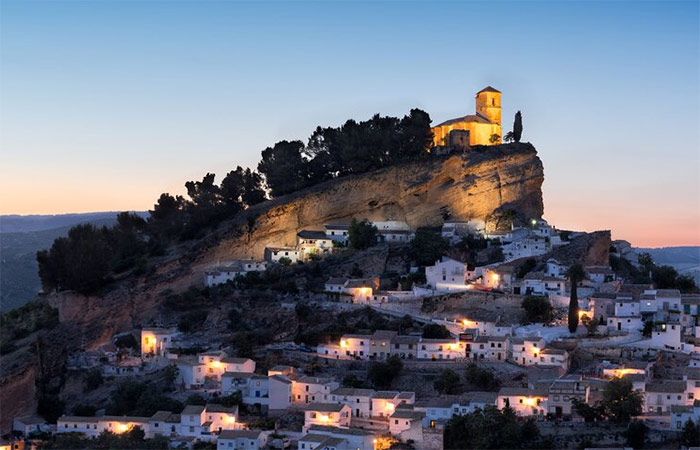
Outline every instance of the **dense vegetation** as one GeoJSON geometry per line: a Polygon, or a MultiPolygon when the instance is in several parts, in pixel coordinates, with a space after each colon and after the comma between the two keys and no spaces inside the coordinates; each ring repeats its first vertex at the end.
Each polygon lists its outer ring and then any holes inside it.
{"type": "MultiPolygon", "coordinates": [[[[50,249],[37,252],[37,259],[42,285],[45,291],[74,290],[84,294],[96,293],[112,280],[114,276],[129,270],[146,271],[147,257],[161,255],[170,243],[198,237],[227,218],[265,200],[270,196],[277,197],[337,177],[374,170],[394,164],[426,157],[432,138],[429,114],[414,108],[403,118],[375,116],[369,120],[360,122],[350,120],[338,128],[316,128],[306,145],[300,141],[281,141],[263,151],[256,171],[239,167],[227,174],[218,186],[215,182],[215,174],[209,172],[199,181],[186,181],[187,198],[163,193],[158,199],[147,220],[130,213],[120,213],[116,226],[99,228],[91,225],[79,225],[70,229],[68,236],[56,239],[50,249]]],[[[358,243],[361,247],[366,246],[372,230],[360,229],[364,233],[358,243]]]]}
{"type": "Polygon", "coordinates": [[[433,383],[434,389],[441,394],[460,394],[467,390],[490,391],[495,391],[499,389],[500,385],[500,380],[490,370],[480,367],[471,362],[467,367],[464,373],[464,383],[458,373],[450,369],[442,370],[433,383]]]}
{"type": "Polygon", "coordinates": [[[169,449],[169,441],[167,437],[161,436],[151,439],[145,439],[145,433],[140,427],[136,427],[125,433],[115,434],[107,431],[103,432],[95,439],[90,439],[85,437],[79,433],[63,433],[52,436],[50,440],[42,444],[41,448],[50,449],[103,449],[169,449]]]}
{"type": "Polygon", "coordinates": [[[534,419],[520,420],[511,408],[498,409],[494,406],[487,406],[484,410],[478,409],[474,412],[469,414],[454,416],[446,423],[444,434],[444,449],[497,449],[501,448],[514,449],[526,449],[553,448],[552,442],[546,442],[540,437],[540,433],[534,419]]]}
{"type": "Polygon", "coordinates": [[[43,329],[50,329],[58,323],[58,315],[57,311],[49,306],[46,302],[35,301],[0,315],[0,355],[4,355],[10,353],[16,349],[16,341],[26,337],[36,331],[43,329]]]}
{"type": "Polygon", "coordinates": [[[348,233],[348,243],[349,247],[357,249],[365,249],[374,245],[377,241],[377,227],[368,220],[366,219],[359,221],[353,218],[349,226],[348,233]]]}
{"type": "Polygon", "coordinates": [[[689,275],[680,275],[674,267],[666,265],[657,265],[653,260],[649,253],[641,253],[638,258],[639,268],[626,259],[613,255],[610,256],[610,263],[611,267],[616,274],[634,283],[646,284],[652,283],[659,289],[677,289],[682,293],[699,293],[700,291],[693,277],[689,275]]]}
{"type": "Polygon", "coordinates": [[[594,422],[604,420],[608,420],[618,423],[628,423],[632,417],[640,415],[643,410],[643,399],[642,394],[638,391],[633,389],[632,383],[628,380],[622,379],[613,379],[605,385],[602,400],[590,405],[578,399],[571,400],[576,413],[583,418],[587,422],[594,422]]]}
{"type": "Polygon", "coordinates": [[[550,301],[547,297],[529,296],[524,298],[521,305],[525,312],[525,318],[528,323],[550,323],[553,319],[553,308],[550,301]]]}
{"type": "Polygon", "coordinates": [[[427,156],[426,149],[430,146],[432,139],[429,114],[418,109],[412,109],[409,114],[401,119],[394,117],[383,117],[377,114],[369,120],[360,122],[349,120],[339,127],[317,128],[311,136],[306,147],[302,141],[282,141],[264,150],[257,170],[265,177],[272,196],[283,195],[326,180],[350,174],[362,173],[378,169],[401,162],[414,160],[427,156]]]}

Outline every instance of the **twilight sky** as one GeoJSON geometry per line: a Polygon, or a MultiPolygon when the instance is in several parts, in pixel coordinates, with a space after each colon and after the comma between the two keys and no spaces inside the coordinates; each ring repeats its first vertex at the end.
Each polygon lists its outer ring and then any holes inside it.
{"type": "Polygon", "coordinates": [[[160,192],[183,193],[185,180],[200,179],[209,170],[219,179],[237,165],[256,166],[261,150],[281,139],[306,139],[317,125],[336,126],[348,118],[367,119],[374,113],[401,116],[416,106],[429,112],[435,123],[474,111],[474,93],[489,84],[503,92],[504,132],[511,129],[514,111],[523,110],[524,138],[536,146],[545,166],[545,218],[560,228],[589,230],[606,229],[638,246],[700,245],[700,9],[698,1],[632,2],[325,2],[151,1],[2,1],[0,8],[0,126],[0,214],[27,214],[150,209],[160,192]]]}

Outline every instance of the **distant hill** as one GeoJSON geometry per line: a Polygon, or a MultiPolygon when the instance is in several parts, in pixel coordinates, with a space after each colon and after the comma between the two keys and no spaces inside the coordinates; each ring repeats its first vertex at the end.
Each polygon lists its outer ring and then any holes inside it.
{"type": "MultiPolygon", "coordinates": [[[[31,232],[56,229],[60,228],[69,227],[81,223],[105,220],[113,220],[119,212],[97,212],[93,213],[71,214],[49,215],[0,215],[0,233],[31,232]]],[[[145,213],[136,213],[139,214],[147,214],[145,213]]]]}
{"type": "MultiPolygon", "coordinates": [[[[56,215],[34,215],[28,216],[10,215],[0,216],[0,310],[4,311],[21,306],[34,298],[41,288],[35,256],[37,251],[50,247],[55,239],[65,235],[72,226],[83,223],[91,223],[97,226],[110,226],[115,223],[117,212],[100,212],[96,213],[56,215]]],[[[136,212],[145,217],[146,213],[136,212]]]]}
{"type": "Polygon", "coordinates": [[[636,253],[649,253],[654,261],[658,265],[668,265],[673,267],[681,274],[687,274],[694,277],[696,284],[700,286],[700,246],[683,246],[680,247],[644,248],[636,248],[636,253]]]}

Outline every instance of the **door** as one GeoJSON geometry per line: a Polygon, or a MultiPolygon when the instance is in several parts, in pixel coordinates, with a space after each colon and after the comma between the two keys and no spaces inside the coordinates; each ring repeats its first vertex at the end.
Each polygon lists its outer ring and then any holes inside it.
{"type": "Polygon", "coordinates": [[[617,330],[620,331],[621,329],[621,322],[618,322],[617,325],[617,330]]]}

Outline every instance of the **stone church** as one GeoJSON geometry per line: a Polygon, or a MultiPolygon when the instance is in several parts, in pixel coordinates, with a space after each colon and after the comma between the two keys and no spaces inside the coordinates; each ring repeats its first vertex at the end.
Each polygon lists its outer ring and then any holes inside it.
{"type": "Polygon", "coordinates": [[[434,136],[433,147],[453,147],[464,148],[477,145],[496,145],[501,143],[502,134],[501,117],[501,92],[489,86],[476,93],[476,114],[460,117],[443,122],[432,128],[434,136]]]}

